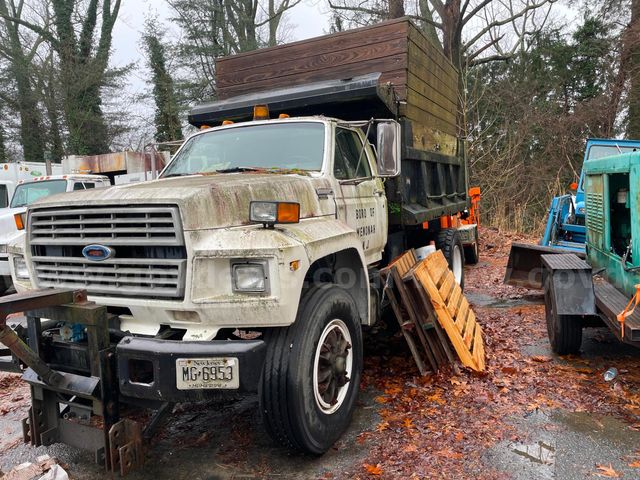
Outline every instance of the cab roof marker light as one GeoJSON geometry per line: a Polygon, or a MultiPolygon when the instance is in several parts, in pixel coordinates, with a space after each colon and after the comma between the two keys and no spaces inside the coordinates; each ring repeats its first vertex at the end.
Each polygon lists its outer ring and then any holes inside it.
{"type": "Polygon", "coordinates": [[[267,120],[270,118],[269,115],[269,110],[268,106],[263,104],[264,105],[255,105],[254,108],[253,120],[267,120]]]}

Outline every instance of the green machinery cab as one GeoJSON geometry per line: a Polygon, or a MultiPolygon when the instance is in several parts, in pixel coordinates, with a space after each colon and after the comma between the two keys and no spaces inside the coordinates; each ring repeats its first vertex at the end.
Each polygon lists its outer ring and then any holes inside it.
{"type": "Polygon", "coordinates": [[[602,275],[607,281],[630,298],[635,292],[635,285],[640,283],[640,152],[635,152],[586,161],[584,167],[585,176],[587,241],[587,261],[595,270],[604,268],[602,275]]]}
{"type": "Polygon", "coordinates": [[[584,163],[586,220],[586,261],[573,254],[546,254],[541,257],[543,266],[542,279],[544,285],[547,328],[552,349],[559,354],[577,353],[581,345],[583,327],[607,325],[621,341],[640,347],[640,307],[621,322],[619,317],[636,293],[635,285],[640,284],[640,152],[635,152],[589,160],[584,163]]]}

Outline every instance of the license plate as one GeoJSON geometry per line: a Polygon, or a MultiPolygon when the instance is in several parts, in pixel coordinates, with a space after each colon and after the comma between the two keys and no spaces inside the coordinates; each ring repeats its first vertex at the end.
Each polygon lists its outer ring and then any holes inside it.
{"type": "Polygon", "coordinates": [[[178,390],[207,389],[239,389],[239,372],[238,359],[231,357],[220,357],[216,358],[198,358],[176,359],[176,385],[178,390]]]}

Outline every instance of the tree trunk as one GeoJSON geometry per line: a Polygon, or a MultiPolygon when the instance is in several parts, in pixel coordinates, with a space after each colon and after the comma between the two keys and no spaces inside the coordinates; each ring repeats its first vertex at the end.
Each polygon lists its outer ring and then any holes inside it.
{"type": "Polygon", "coordinates": [[[23,154],[26,161],[42,162],[44,158],[44,137],[37,97],[30,79],[30,71],[31,65],[24,52],[17,23],[7,20],[9,14],[5,0],[0,0],[0,14],[3,16],[8,38],[10,55],[10,69],[14,76],[17,92],[16,106],[20,116],[20,137],[23,148],[23,154]]]}
{"type": "Polygon", "coordinates": [[[388,18],[390,19],[405,17],[404,0],[389,0],[389,7],[388,18]]]}
{"type": "Polygon", "coordinates": [[[632,0],[631,13],[631,21],[625,43],[625,50],[627,51],[628,67],[628,76],[630,81],[629,96],[629,106],[627,136],[634,139],[640,138],[640,0],[632,0]]]}

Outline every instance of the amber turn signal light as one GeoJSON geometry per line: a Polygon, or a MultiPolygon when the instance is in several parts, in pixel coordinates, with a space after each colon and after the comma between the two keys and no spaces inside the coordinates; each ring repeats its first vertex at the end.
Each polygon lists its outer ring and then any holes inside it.
{"type": "Polygon", "coordinates": [[[25,228],[25,224],[23,216],[27,214],[21,213],[17,213],[19,214],[14,214],[14,218],[17,230],[24,230],[25,228]]]}

